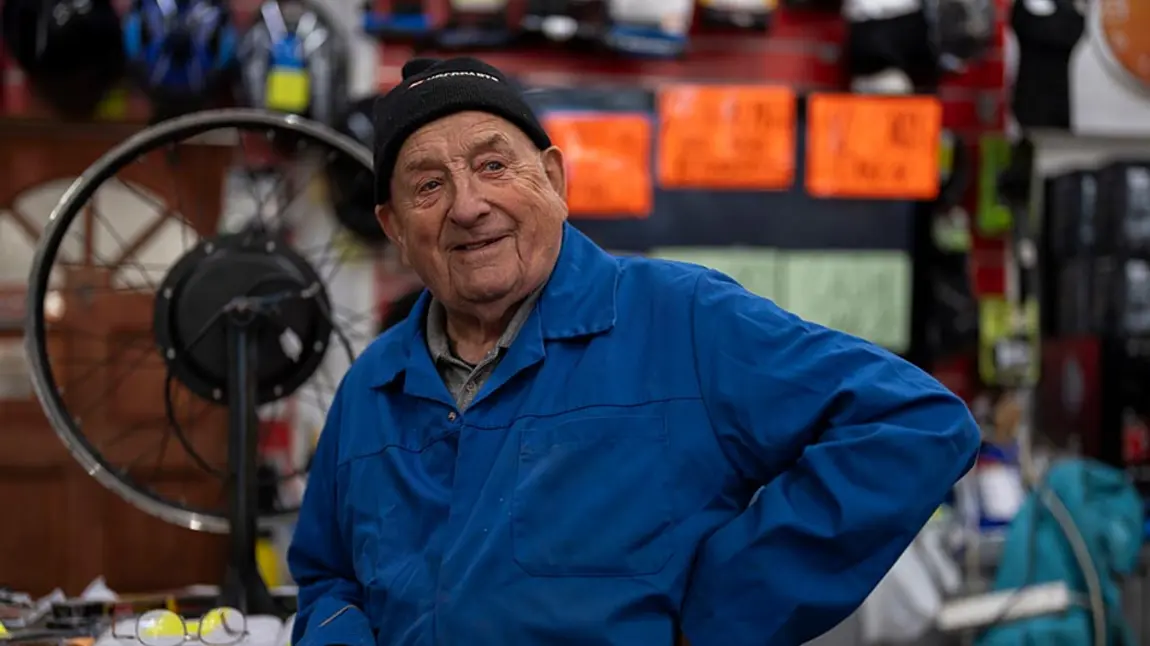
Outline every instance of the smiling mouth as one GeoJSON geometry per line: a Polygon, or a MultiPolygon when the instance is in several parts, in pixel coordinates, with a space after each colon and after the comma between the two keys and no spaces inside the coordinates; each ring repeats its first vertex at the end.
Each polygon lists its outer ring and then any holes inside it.
{"type": "Polygon", "coordinates": [[[476,251],[490,246],[502,240],[506,236],[501,236],[497,237],[465,244],[457,245],[453,247],[453,251],[476,251]]]}

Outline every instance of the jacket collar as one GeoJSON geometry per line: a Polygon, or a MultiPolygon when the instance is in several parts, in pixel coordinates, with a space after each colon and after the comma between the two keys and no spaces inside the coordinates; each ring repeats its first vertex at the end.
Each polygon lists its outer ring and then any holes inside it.
{"type": "MultiPolygon", "coordinates": [[[[591,336],[608,331],[615,325],[617,314],[616,293],[620,270],[616,259],[604,251],[570,224],[565,223],[559,259],[524,328],[539,329],[537,334],[520,334],[512,345],[537,344],[531,354],[543,354],[542,341],[591,336]]],[[[376,388],[388,385],[402,373],[412,371],[426,377],[428,369],[434,370],[426,340],[424,321],[431,298],[426,289],[413,308],[412,313],[375,346],[371,347],[363,358],[368,364],[371,385],[376,388]]]]}

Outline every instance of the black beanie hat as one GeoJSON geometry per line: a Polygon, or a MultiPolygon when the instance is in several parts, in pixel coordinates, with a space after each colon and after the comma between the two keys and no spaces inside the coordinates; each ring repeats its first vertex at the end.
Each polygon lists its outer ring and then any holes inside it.
{"type": "Polygon", "coordinates": [[[541,151],[552,146],[549,137],[519,92],[498,69],[474,58],[460,57],[446,60],[423,58],[412,59],[403,66],[401,83],[376,102],[374,113],[375,137],[374,163],[376,187],[376,204],[384,204],[390,200],[390,182],[399,151],[407,138],[424,125],[455,113],[466,111],[478,111],[490,113],[506,119],[522,130],[541,151]]]}

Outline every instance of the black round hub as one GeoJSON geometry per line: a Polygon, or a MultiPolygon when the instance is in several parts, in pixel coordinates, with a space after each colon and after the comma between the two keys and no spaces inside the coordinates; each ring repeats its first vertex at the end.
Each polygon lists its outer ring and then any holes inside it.
{"type": "Polygon", "coordinates": [[[156,298],[154,330],[159,352],[176,378],[198,396],[226,405],[229,379],[228,325],[245,325],[257,345],[258,403],[271,402],[295,392],[316,370],[323,359],[333,332],[330,301],[321,278],[305,259],[273,236],[249,233],[224,235],[201,242],[174,265],[161,285],[156,298]]]}

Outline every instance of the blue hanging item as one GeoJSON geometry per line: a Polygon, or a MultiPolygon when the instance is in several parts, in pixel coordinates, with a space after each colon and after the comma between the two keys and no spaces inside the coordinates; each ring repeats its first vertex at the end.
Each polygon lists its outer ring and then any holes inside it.
{"type": "Polygon", "coordinates": [[[1027,498],[1008,531],[994,587],[998,591],[1017,590],[1030,585],[1062,581],[1076,595],[1092,603],[1072,606],[1062,613],[1018,620],[990,627],[977,642],[978,646],[1016,646],[1023,643],[1045,646],[1122,646],[1134,644],[1131,629],[1123,617],[1116,577],[1131,573],[1136,566],[1143,539],[1143,500],[1122,471],[1092,461],[1072,460],[1053,465],[1040,487],[1027,498]]]}
{"type": "Polygon", "coordinates": [[[222,0],[134,0],[123,21],[124,46],[134,77],[153,103],[160,117],[168,117],[202,108],[220,90],[226,86],[229,74],[234,68],[237,36],[227,4],[222,0]]]}
{"type": "Polygon", "coordinates": [[[648,0],[638,2],[634,0],[609,0],[608,5],[608,26],[603,36],[604,43],[613,50],[632,57],[645,58],[672,58],[680,56],[686,50],[694,8],[693,3],[676,0],[648,0]]]}
{"type": "Polygon", "coordinates": [[[362,27],[365,33],[390,40],[418,40],[430,35],[434,29],[432,20],[422,1],[414,0],[392,2],[391,11],[387,13],[376,11],[370,2],[365,2],[362,27]]]}

